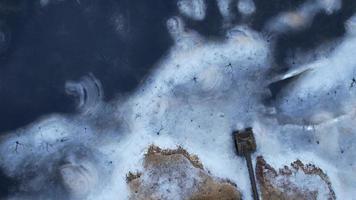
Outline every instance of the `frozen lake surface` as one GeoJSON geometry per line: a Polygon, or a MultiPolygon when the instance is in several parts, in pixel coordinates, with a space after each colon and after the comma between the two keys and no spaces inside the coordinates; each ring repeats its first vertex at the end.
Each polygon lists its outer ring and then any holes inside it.
{"type": "MultiPolygon", "coordinates": [[[[326,174],[337,199],[351,199],[356,196],[356,127],[356,23],[356,3],[352,0],[302,0],[298,1],[228,0],[205,1],[201,0],[157,0],[151,1],[101,0],[2,0],[0,6],[0,197],[6,199],[126,199],[131,195],[125,179],[128,173],[146,170],[143,163],[145,153],[151,144],[170,149],[181,146],[190,153],[198,156],[204,167],[212,176],[227,179],[235,184],[244,199],[250,199],[251,192],[244,160],[236,156],[231,133],[235,130],[253,127],[258,150],[252,157],[263,156],[267,163],[277,169],[299,160],[316,166],[326,174]]],[[[295,171],[295,176],[289,181],[298,187],[317,188],[319,200],[327,198],[329,188],[320,185],[323,180],[306,178],[295,171]]],[[[166,193],[177,189],[175,185],[162,185],[160,194],[167,199],[188,199],[184,192],[166,193]]]]}

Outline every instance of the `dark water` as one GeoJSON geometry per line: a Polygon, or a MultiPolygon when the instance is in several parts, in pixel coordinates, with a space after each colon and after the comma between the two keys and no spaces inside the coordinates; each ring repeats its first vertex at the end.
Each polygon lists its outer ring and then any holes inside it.
{"type": "MultiPolygon", "coordinates": [[[[106,100],[110,100],[117,94],[125,94],[133,91],[144,78],[152,69],[154,65],[164,54],[172,44],[165,26],[166,20],[171,16],[177,15],[176,0],[170,0],[67,0],[51,4],[45,8],[41,8],[38,0],[0,0],[0,27],[3,31],[5,40],[0,40],[0,134],[25,125],[48,113],[70,113],[75,111],[73,99],[64,93],[64,84],[66,80],[74,80],[92,72],[102,83],[104,89],[106,100]],[[123,27],[119,34],[112,25],[113,17],[116,13],[121,14],[124,20],[123,27]]],[[[309,29],[292,35],[283,36],[278,39],[275,57],[277,65],[283,66],[286,55],[290,52],[298,48],[307,50],[315,47],[324,42],[343,36],[344,32],[344,22],[355,12],[356,0],[344,0],[342,10],[332,15],[319,14],[309,29]]],[[[249,21],[250,25],[257,30],[262,30],[264,23],[281,11],[291,10],[304,2],[304,0],[255,0],[257,11],[254,18],[249,21]]],[[[218,39],[223,33],[221,29],[222,18],[217,9],[215,1],[208,0],[208,10],[206,19],[200,22],[188,21],[188,27],[193,28],[205,36],[218,39]]],[[[10,192],[9,187],[15,184],[14,180],[6,179],[0,171],[0,198],[10,192]]],[[[237,10],[233,10],[236,15],[234,20],[237,24],[241,20],[237,10]]],[[[278,93],[278,85],[274,91],[278,93]]]]}
{"type": "Polygon", "coordinates": [[[64,84],[66,80],[77,79],[91,72],[102,82],[107,99],[113,98],[114,94],[132,91],[171,44],[165,26],[165,21],[175,9],[172,3],[162,3],[166,1],[156,1],[149,3],[136,3],[132,1],[121,2],[115,1],[81,1],[80,5],[75,1],[68,0],[41,9],[37,3],[25,3],[24,9],[16,13],[20,16],[9,16],[5,18],[12,35],[8,50],[1,55],[0,66],[0,97],[1,101],[0,132],[10,130],[24,125],[45,114],[55,112],[74,112],[73,100],[64,93],[64,84]],[[126,31],[123,38],[116,32],[114,27],[111,23],[114,12],[123,12],[126,20],[128,19],[126,31]]]}

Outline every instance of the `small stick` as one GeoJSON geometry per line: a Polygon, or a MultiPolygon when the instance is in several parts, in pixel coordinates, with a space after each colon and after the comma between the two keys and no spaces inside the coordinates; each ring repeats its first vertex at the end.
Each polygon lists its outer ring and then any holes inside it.
{"type": "Polygon", "coordinates": [[[252,164],[251,155],[256,149],[255,137],[254,139],[252,128],[247,128],[243,131],[236,131],[233,133],[237,152],[238,155],[241,156],[245,157],[249,174],[250,181],[254,200],[259,200],[259,197],[255,179],[255,175],[252,164]]]}

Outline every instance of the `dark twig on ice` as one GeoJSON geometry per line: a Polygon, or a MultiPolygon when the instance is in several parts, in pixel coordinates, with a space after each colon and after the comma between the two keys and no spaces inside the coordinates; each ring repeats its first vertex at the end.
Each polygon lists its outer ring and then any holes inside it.
{"type": "Polygon", "coordinates": [[[351,83],[350,88],[353,88],[356,84],[356,78],[353,78],[351,83]]]}
{"type": "Polygon", "coordinates": [[[19,146],[20,146],[24,145],[18,141],[16,141],[15,144],[16,145],[15,148],[15,152],[18,153],[18,151],[17,151],[19,146]]]}
{"type": "Polygon", "coordinates": [[[158,135],[160,135],[161,131],[164,129],[162,125],[161,128],[155,133],[158,135]]]}
{"type": "Polygon", "coordinates": [[[233,133],[233,135],[237,152],[238,155],[241,156],[245,157],[248,169],[251,185],[254,200],[259,200],[259,196],[258,193],[255,179],[255,175],[252,164],[251,155],[256,150],[256,146],[255,139],[253,133],[252,128],[246,128],[245,130],[241,131],[237,131],[233,133]]]}

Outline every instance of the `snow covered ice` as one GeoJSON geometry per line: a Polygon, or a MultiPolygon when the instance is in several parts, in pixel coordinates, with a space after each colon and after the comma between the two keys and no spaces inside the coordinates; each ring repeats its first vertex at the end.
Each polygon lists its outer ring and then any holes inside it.
{"type": "MultiPolygon", "coordinates": [[[[236,156],[231,132],[253,126],[258,150],[254,155],[261,155],[276,170],[299,159],[304,163],[311,163],[322,169],[329,178],[337,199],[353,199],[356,195],[356,80],[356,28],[355,15],[345,23],[346,35],[340,40],[329,44],[330,51],[322,52],[316,49],[320,55],[311,59],[306,55],[300,55],[306,62],[291,67],[282,74],[272,74],[274,63],[273,56],[274,38],[281,34],[288,34],[308,27],[317,13],[324,12],[331,14],[343,6],[339,0],[322,0],[308,1],[295,11],[279,14],[266,24],[265,31],[274,34],[272,39],[262,32],[257,32],[246,24],[227,25],[224,40],[212,40],[187,27],[184,18],[203,20],[206,16],[206,6],[203,0],[186,1],[180,0],[177,5],[182,16],[173,16],[165,23],[175,45],[159,60],[155,69],[132,95],[121,96],[110,102],[104,102],[104,92],[99,81],[92,75],[85,76],[79,81],[68,80],[66,87],[67,93],[78,97],[78,112],[74,115],[53,114],[0,137],[0,166],[7,176],[20,179],[20,189],[8,199],[128,199],[130,194],[125,175],[130,172],[144,171],[143,162],[145,153],[150,145],[173,149],[179,146],[198,156],[204,167],[213,176],[232,181],[242,193],[243,199],[251,199],[250,183],[244,160],[236,156]],[[269,84],[292,78],[292,81],[285,85],[270,105],[264,101],[272,96],[269,84]]],[[[228,6],[237,6],[242,14],[248,16],[258,12],[252,0],[241,0],[234,5],[225,0],[217,2],[222,16],[228,21],[231,16],[228,6]]],[[[304,176],[293,176],[292,184],[308,187],[304,176]]],[[[163,196],[181,200],[182,195],[165,195],[162,188],[163,196]]],[[[315,186],[321,181],[316,178],[309,182],[315,186]]],[[[49,1],[41,1],[44,6],[49,1]]],[[[320,194],[319,199],[326,197],[320,194]]]]}

